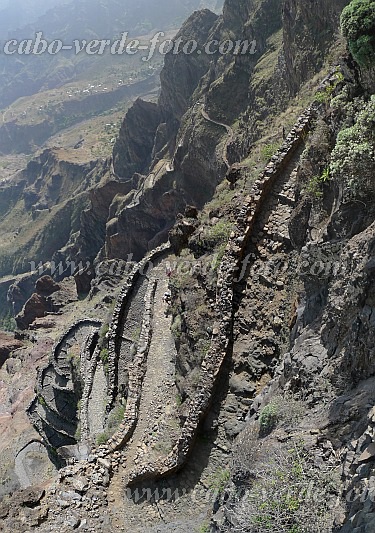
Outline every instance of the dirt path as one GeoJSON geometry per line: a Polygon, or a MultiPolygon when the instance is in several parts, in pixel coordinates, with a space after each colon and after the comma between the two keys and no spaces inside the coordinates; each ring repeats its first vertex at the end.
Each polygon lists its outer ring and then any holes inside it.
{"type": "Polygon", "coordinates": [[[136,532],[135,526],[140,524],[140,512],[144,513],[145,520],[155,518],[155,511],[153,507],[147,505],[147,510],[140,510],[139,506],[127,498],[125,490],[129,474],[136,468],[153,461],[161,456],[165,456],[171,450],[178,427],[176,418],[177,406],[177,394],[174,383],[175,375],[176,350],[171,330],[171,317],[167,313],[167,305],[163,300],[163,295],[168,289],[168,280],[165,273],[164,261],[149,273],[150,284],[157,279],[157,285],[154,302],[152,326],[152,338],[148,356],[147,369],[143,385],[138,421],[133,436],[124,450],[123,455],[126,461],[126,467],[121,469],[113,477],[108,493],[109,499],[112,499],[113,507],[116,511],[112,525],[120,531],[126,518],[126,529],[132,524],[131,530],[136,532]]]}
{"type": "Polygon", "coordinates": [[[228,169],[230,168],[230,166],[227,155],[228,147],[229,145],[232,141],[234,137],[234,133],[232,128],[228,125],[224,123],[215,120],[210,117],[204,109],[205,105],[204,103],[202,106],[201,112],[204,119],[214,124],[222,127],[226,130],[228,135],[227,138],[226,142],[223,148],[222,157],[228,169]]]}
{"type": "Polygon", "coordinates": [[[106,392],[107,388],[107,380],[104,371],[103,365],[100,360],[96,368],[92,389],[89,400],[88,409],[88,416],[90,437],[95,439],[97,435],[103,432],[104,424],[105,409],[107,402],[107,396],[106,392]]]}
{"type": "MultiPolygon", "coordinates": [[[[244,256],[250,258],[244,278],[235,287],[235,299],[238,303],[234,328],[234,337],[233,356],[234,360],[240,358],[242,353],[249,351],[249,332],[251,332],[251,349],[253,353],[253,363],[254,371],[252,384],[258,389],[269,379],[269,367],[276,364],[280,354],[289,349],[284,340],[289,338],[290,332],[287,317],[291,315],[292,302],[295,297],[289,269],[285,266],[292,263],[296,254],[292,248],[289,235],[289,222],[296,205],[295,188],[299,162],[304,146],[301,146],[280,176],[271,190],[254,227],[254,238],[249,242],[244,256]],[[252,291],[246,287],[246,279],[252,279],[252,291]]],[[[238,408],[247,413],[247,405],[239,403],[238,408]]],[[[235,375],[233,370],[230,379],[235,375]]]]}
{"type": "MultiPolygon", "coordinates": [[[[168,434],[172,429],[168,423],[176,409],[176,393],[174,394],[175,363],[177,356],[173,337],[170,329],[171,325],[171,317],[166,315],[167,305],[163,300],[163,295],[168,289],[168,281],[165,276],[165,266],[162,264],[152,272],[150,282],[154,279],[158,280],[155,296],[153,314],[152,339],[149,352],[147,370],[143,386],[139,417],[137,427],[133,436],[131,445],[127,452],[127,456],[131,457],[131,451],[135,452],[134,461],[136,465],[143,460],[149,461],[163,453],[169,453],[171,445],[168,441],[168,434]],[[146,453],[148,457],[143,457],[146,453]]],[[[129,463],[129,468],[133,466],[129,463]]]]}

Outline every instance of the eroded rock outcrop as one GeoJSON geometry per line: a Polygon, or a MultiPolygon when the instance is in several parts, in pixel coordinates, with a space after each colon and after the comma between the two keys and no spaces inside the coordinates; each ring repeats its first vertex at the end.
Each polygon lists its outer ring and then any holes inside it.
{"type": "Polygon", "coordinates": [[[0,368],[5,362],[15,349],[22,348],[23,344],[20,340],[15,339],[13,335],[2,332],[0,332],[0,368]]]}
{"type": "Polygon", "coordinates": [[[137,99],[126,115],[113,150],[113,165],[115,173],[124,180],[129,179],[135,172],[142,173],[150,165],[156,130],[160,122],[160,111],[158,106],[153,103],[137,99]]]}
{"type": "Polygon", "coordinates": [[[63,307],[69,303],[77,300],[76,284],[71,276],[57,284],[49,275],[44,275],[35,282],[35,291],[26,302],[22,309],[15,317],[18,328],[23,330],[33,326],[34,321],[50,314],[59,312],[63,307]]]}

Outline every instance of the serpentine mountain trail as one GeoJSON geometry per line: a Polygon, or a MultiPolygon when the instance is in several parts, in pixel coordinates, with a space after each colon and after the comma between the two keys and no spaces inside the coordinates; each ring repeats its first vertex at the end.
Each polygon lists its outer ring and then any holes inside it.
{"type": "MultiPolygon", "coordinates": [[[[176,476],[172,476],[163,481],[137,483],[135,488],[127,486],[128,478],[135,466],[140,471],[139,457],[147,455],[147,463],[152,464],[153,453],[148,445],[151,435],[158,425],[157,418],[153,419],[150,406],[157,412],[163,412],[163,394],[157,394],[158,381],[165,384],[166,380],[160,373],[165,371],[168,360],[168,351],[164,349],[173,339],[170,333],[170,322],[162,312],[164,305],[157,294],[155,299],[153,325],[153,338],[148,360],[146,377],[143,386],[139,419],[132,439],[123,451],[124,465],[113,478],[108,492],[109,501],[117,511],[112,517],[112,524],[116,530],[140,532],[147,531],[158,531],[156,524],[165,522],[169,527],[173,523],[178,531],[189,531],[190,524],[199,522],[197,516],[204,516],[207,511],[207,472],[215,471],[217,456],[221,456],[221,461],[225,461],[225,444],[225,416],[226,402],[229,410],[231,398],[224,401],[225,406],[218,422],[219,433],[215,451],[211,450],[211,456],[204,472],[195,481],[195,486],[191,482],[191,468],[200,468],[197,449],[186,467],[176,476]],[[196,517],[189,516],[189,504],[184,489],[188,493],[198,487],[202,490],[201,503],[194,502],[196,517]],[[182,495],[174,505],[164,497],[177,489],[182,495]],[[159,368],[159,376],[155,372],[159,368]]],[[[290,241],[288,237],[288,224],[295,205],[294,190],[300,160],[304,147],[302,143],[281,173],[271,190],[269,196],[257,218],[247,252],[252,253],[254,258],[249,268],[262,271],[264,265],[276,254],[279,260],[285,259],[284,254],[290,253],[290,241]]],[[[254,308],[254,314],[264,316],[271,306],[277,311],[281,301],[278,297],[274,302],[263,297],[264,307],[257,299],[259,295],[257,289],[252,296],[243,297],[240,284],[235,289],[235,300],[240,304],[238,313],[239,321],[247,308],[254,308]]],[[[240,351],[246,336],[236,331],[236,340],[233,351],[240,351]]],[[[167,285],[166,281],[159,282],[157,293],[162,294],[167,285]]],[[[238,422],[242,424],[248,410],[243,405],[243,413],[238,422]]],[[[276,270],[275,281],[281,286],[283,281],[276,270]]],[[[254,331],[254,342],[263,341],[254,331]]],[[[157,274],[158,269],[154,269],[153,275],[157,274]]]]}
{"type": "Polygon", "coordinates": [[[95,437],[104,430],[104,422],[105,408],[107,401],[107,396],[106,392],[107,386],[107,381],[101,360],[97,365],[95,372],[91,393],[88,404],[88,410],[89,432],[91,437],[95,437]]]}
{"type": "Polygon", "coordinates": [[[147,369],[143,384],[137,424],[132,437],[123,451],[125,455],[126,466],[121,468],[113,477],[108,493],[109,499],[113,498],[115,502],[114,508],[121,508],[121,516],[115,517],[118,526],[125,516],[128,525],[136,524],[139,519],[139,508],[131,501],[124,497],[128,477],[134,467],[138,467],[143,463],[147,463],[161,454],[166,454],[171,446],[176,428],[174,421],[174,416],[178,408],[176,403],[177,393],[174,382],[175,372],[176,351],[173,336],[171,332],[171,316],[167,313],[168,306],[163,297],[168,288],[168,279],[165,274],[167,262],[163,261],[148,273],[149,285],[156,281],[157,285],[154,300],[152,324],[152,338],[147,361],[147,369]]]}
{"type": "MultiPolygon", "coordinates": [[[[56,108],[61,93],[53,94],[51,128],[67,126],[25,168],[0,186],[0,265],[6,278],[0,279],[0,295],[13,311],[3,316],[3,327],[10,327],[12,313],[21,331],[4,334],[4,351],[0,351],[0,456],[0,533],[169,533],[280,532],[297,529],[304,533],[375,533],[375,368],[375,200],[373,134],[375,65],[359,66],[343,23],[345,13],[356,17],[355,6],[370,0],[316,0],[312,6],[301,0],[260,0],[256,2],[225,0],[221,15],[208,8],[194,12],[169,41],[185,46],[155,56],[156,62],[134,70],[130,87],[142,85],[143,97],[101,115],[107,96],[67,96],[82,122],[56,121],[67,108],[56,108]],[[91,106],[95,107],[94,129],[87,133],[91,106]],[[21,274],[24,268],[39,261],[38,270],[21,274]],[[210,45],[227,41],[214,52],[210,45]],[[226,45],[233,38],[238,52],[226,45]],[[197,42],[192,53],[184,44],[197,42]],[[95,134],[103,126],[105,139],[95,134]],[[257,45],[249,54],[248,42],[257,45]],[[298,505],[283,505],[292,498],[298,505]]],[[[8,144],[12,130],[29,127],[34,114],[23,117],[11,103],[0,124],[7,150],[3,164],[18,165],[12,154],[23,140],[8,144]]],[[[105,86],[116,95],[127,79],[121,69],[121,79],[105,86]]],[[[216,0],[189,0],[185,6],[216,4],[216,0]]],[[[44,130],[32,129],[35,144],[44,130]]],[[[11,173],[0,165],[0,179],[11,173]]],[[[44,106],[34,110],[42,122],[44,106]]]]}
{"type": "MultiPolygon", "coordinates": [[[[150,418],[149,407],[154,407],[159,399],[159,411],[163,410],[160,401],[163,402],[163,395],[155,396],[158,380],[165,383],[165,379],[156,376],[155,369],[160,361],[160,370],[165,369],[168,358],[167,353],[162,349],[163,343],[166,347],[173,339],[170,333],[170,324],[161,311],[165,306],[157,295],[155,300],[153,326],[153,338],[149,356],[146,376],[142,391],[142,396],[139,419],[133,438],[123,452],[125,464],[113,478],[108,493],[109,501],[113,510],[112,523],[116,529],[128,531],[158,531],[146,526],[156,522],[163,522],[166,510],[168,515],[168,524],[184,516],[183,522],[179,523],[179,531],[189,531],[189,505],[185,497],[179,498],[177,505],[167,508],[164,499],[159,497],[164,489],[165,494],[176,489],[187,488],[192,490],[185,478],[193,464],[199,464],[199,459],[194,458],[177,476],[173,476],[166,481],[145,484],[137,483],[135,490],[127,486],[127,478],[135,466],[140,471],[138,462],[139,454],[151,453],[147,458],[148,465],[152,464],[152,454],[147,444],[154,428],[150,418]],[[156,498],[151,502],[141,496],[149,491],[156,498]],[[138,530],[141,515],[143,526],[138,530]]],[[[288,224],[295,205],[294,190],[300,158],[305,146],[301,145],[283,170],[269,193],[269,197],[258,216],[254,227],[253,236],[248,246],[248,252],[253,253],[255,258],[249,268],[262,271],[263,267],[276,252],[278,257],[289,252],[288,224]]],[[[262,297],[265,304],[264,313],[270,305],[275,307],[288,305],[288,296],[270,304],[269,295],[265,293],[262,297]]],[[[256,306],[258,293],[248,302],[249,298],[243,299],[239,312],[239,319],[246,308],[256,306]]],[[[225,415],[221,414],[219,420],[219,443],[225,442],[225,415]]],[[[207,474],[205,472],[195,484],[203,490],[202,501],[207,501],[207,486],[202,482],[207,474]]],[[[214,470],[216,461],[213,451],[207,466],[209,471],[214,470]]],[[[239,350],[245,339],[238,333],[234,349],[239,350]]],[[[195,513],[204,516],[206,510],[204,504],[196,505],[195,513]]],[[[236,302],[241,302],[242,298],[240,287],[235,287],[236,302]]],[[[160,295],[167,285],[166,280],[157,286],[160,295]]],[[[276,271],[276,282],[283,284],[280,275],[276,271]]],[[[215,453],[220,453],[220,444],[215,453]]],[[[254,341],[258,337],[254,331],[254,341]]],[[[159,270],[154,269],[153,276],[159,270]]],[[[246,416],[246,407],[242,415],[246,416]]]]}
{"type": "MultiPolygon", "coordinates": [[[[236,227],[229,240],[217,281],[216,309],[223,315],[217,327],[228,334],[213,338],[205,361],[204,398],[201,402],[199,394],[184,418],[183,427],[176,415],[179,411],[175,377],[177,357],[167,305],[163,297],[168,287],[167,267],[171,259],[169,248],[154,251],[156,259],[138,264],[139,275],[129,292],[122,313],[117,315],[119,335],[117,385],[126,384],[127,370],[130,382],[128,401],[129,412],[137,396],[132,437],[126,443],[121,429],[104,445],[95,450],[87,462],[75,463],[61,470],[59,480],[45,498],[49,508],[48,517],[40,527],[43,532],[67,533],[72,529],[65,529],[72,521],[89,531],[124,531],[133,533],[177,531],[181,533],[196,531],[204,525],[216,500],[215,487],[221,486],[228,468],[232,442],[229,431],[241,431],[246,424],[252,390],[245,388],[250,384],[256,392],[269,380],[269,369],[279,358],[289,337],[293,306],[295,280],[284,266],[288,263],[294,268],[298,261],[298,252],[293,249],[290,228],[298,199],[295,193],[306,145],[311,135],[316,135],[315,107],[309,107],[299,118],[282,146],[267,165],[259,179],[253,184],[238,213],[236,227]],[[250,345],[253,359],[251,381],[244,377],[241,358],[250,345]],[[237,271],[238,257],[250,257],[245,274],[237,281],[233,274],[237,271]],[[142,372],[132,373],[132,353],[135,359],[144,356],[145,364],[138,367],[142,372]],[[197,424],[206,414],[208,437],[204,431],[197,436],[197,424]],[[233,348],[222,348],[229,334],[233,339],[233,348]],[[177,456],[179,470],[174,469],[177,456]],[[241,386],[240,395],[234,393],[241,386]]],[[[100,392],[100,368],[91,394],[89,411],[104,402],[100,392]]]]}
{"type": "Polygon", "coordinates": [[[231,166],[228,160],[227,153],[228,147],[231,143],[233,141],[234,135],[233,129],[228,125],[224,123],[215,120],[211,118],[205,110],[205,103],[202,103],[201,113],[204,119],[210,122],[215,125],[221,126],[222,127],[226,130],[228,135],[222,152],[222,157],[226,166],[227,166],[228,170],[231,166]]]}

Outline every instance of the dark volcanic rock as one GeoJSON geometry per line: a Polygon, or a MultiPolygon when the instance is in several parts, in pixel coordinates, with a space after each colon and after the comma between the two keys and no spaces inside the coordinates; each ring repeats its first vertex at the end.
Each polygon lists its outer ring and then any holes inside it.
{"type": "Polygon", "coordinates": [[[44,317],[49,309],[45,298],[36,293],[34,293],[26,303],[20,313],[16,317],[17,326],[21,329],[27,329],[32,323],[36,318],[44,317]]]}
{"type": "MultiPolygon", "coordinates": [[[[47,313],[59,311],[64,305],[77,299],[76,285],[73,278],[71,277],[57,283],[49,275],[45,275],[35,281],[34,291],[28,299],[25,293],[26,301],[19,313],[15,317],[18,327],[23,330],[29,328],[36,319],[45,317],[47,313]]],[[[35,280],[36,274],[31,274],[24,277],[24,282],[19,282],[12,285],[8,293],[8,298],[11,298],[13,305],[18,294],[21,301],[23,283],[29,288],[30,283],[35,280]]],[[[36,328],[43,328],[43,321],[37,324],[36,328]]],[[[50,322],[47,327],[51,327],[50,322]]]]}
{"type": "Polygon", "coordinates": [[[124,178],[130,179],[135,172],[142,172],[150,163],[155,134],[160,121],[160,111],[156,104],[137,99],[127,113],[121,128],[119,136],[115,144],[113,152],[113,163],[115,172],[120,176],[124,178]]]}
{"type": "Polygon", "coordinates": [[[344,7],[348,4],[348,0],[333,0],[329,2],[325,0],[316,0],[313,10],[308,3],[297,0],[285,0],[283,8],[284,46],[285,62],[287,73],[286,79],[292,91],[296,91],[302,82],[308,78],[312,71],[322,65],[329,44],[332,40],[332,36],[338,26],[339,15],[344,7]],[[311,45],[306,49],[306,39],[311,45]]]}
{"type": "MultiPolygon", "coordinates": [[[[200,107],[195,108],[196,119],[192,116],[181,125],[192,103],[192,98],[202,77],[209,69],[211,56],[197,53],[189,54],[169,52],[165,58],[165,65],[161,74],[161,92],[157,105],[137,100],[126,116],[113,154],[114,168],[120,179],[131,178],[133,172],[143,173],[139,180],[138,189],[130,194],[115,198],[111,207],[106,229],[106,254],[109,259],[118,258],[125,259],[132,253],[137,261],[149,250],[167,240],[169,231],[175,222],[177,214],[183,211],[187,204],[201,205],[212,196],[218,179],[218,165],[213,155],[216,148],[215,136],[209,137],[204,146],[198,139],[202,137],[194,123],[203,122],[202,133],[207,125],[200,112],[200,107]],[[184,131],[188,128],[176,149],[176,138],[178,131],[184,131]],[[191,129],[196,130],[197,139],[191,143],[191,129]]],[[[185,44],[195,39],[199,49],[203,49],[208,34],[219,17],[208,10],[196,12],[186,21],[176,38],[185,44]]]]}
{"type": "Polygon", "coordinates": [[[194,233],[197,228],[199,224],[196,218],[184,218],[181,216],[177,221],[175,225],[172,229],[169,234],[169,240],[175,252],[177,253],[188,244],[189,237],[194,233]]]}
{"type": "Polygon", "coordinates": [[[11,354],[15,350],[22,347],[24,345],[21,341],[14,339],[13,335],[7,334],[0,331],[0,368],[11,354]]]}
{"type": "Polygon", "coordinates": [[[45,297],[50,295],[59,290],[60,290],[60,288],[59,284],[54,281],[51,277],[46,275],[37,280],[35,287],[38,294],[45,297]]]}
{"type": "Polygon", "coordinates": [[[21,505],[27,507],[33,507],[37,506],[45,495],[45,491],[31,488],[27,488],[17,493],[18,500],[21,505]]]}
{"type": "Polygon", "coordinates": [[[295,248],[300,250],[306,242],[308,228],[311,209],[311,200],[308,198],[304,198],[297,207],[292,214],[289,224],[289,235],[292,243],[295,248]]]}
{"type": "MultiPolygon", "coordinates": [[[[190,54],[180,53],[176,54],[170,51],[165,58],[165,65],[161,74],[161,84],[162,82],[159,104],[166,122],[170,121],[173,117],[176,121],[180,121],[182,117],[189,107],[191,96],[209,67],[211,57],[204,54],[190,54]]],[[[196,41],[200,50],[202,50],[209,34],[218,18],[215,14],[206,9],[193,13],[183,26],[176,36],[176,40],[181,39],[185,43],[191,40],[196,41]]]]}

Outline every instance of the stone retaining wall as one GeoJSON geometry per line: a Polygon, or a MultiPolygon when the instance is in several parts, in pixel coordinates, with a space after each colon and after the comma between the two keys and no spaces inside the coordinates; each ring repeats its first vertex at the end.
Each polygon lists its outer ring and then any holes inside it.
{"type": "MultiPolygon", "coordinates": [[[[52,354],[48,363],[43,367],[38,369],[36,381],[35,391],[42,391],[43,387],[43,379],[45,371],[47,371],[51,364],[56,372],[60,375],[59,369],[57,365],[58,355],[61,348],[66,341],[68,337],[75,333],[80,327],[86,326],[90,326],[98,328],[101,326],[101,322],[96,320],[88,319],[83,319],[73,323],[65,333],[61,335],[59,339],[55,344],[52,349],[52,354]]],[[[34,402],[34,398],[26,410],[28,411],[30,407],[34,402]]]]}
{"type": "Polygon", "coordinates": [[[121,335],[126,305],[131,295],[136,283],[140,276],[145,274],[149,263],[153,264],[158,259],[171,249],[170,243],[165,243],[147,254],[139,263],[135,265],[129,274],[122,288],[113,312],[112,320],[107,333],[109,358],[108,356],[108,392],[109,404],[106,409],[110,411],[113,407],[117,391],[117,369],[121,340],[121,335]]]}
{"type": "MultiPolygon", "coordinates": [[[[220,268],[218,276],[216,300],[216,310],[220,320],[214,325],[210,348],[201,366],[202,376],[195,397],[191,399],[188,410],[188,415],[184,424],[178,441],[173,449],[167,457],[157,463],[144,466],[132,473],[128,481],[134,483],[149,479],[159,478],[172,474],[184,465],[195,440],[199,425],[210,406],[213,390],[227,355],[233,324],[233,301],[235,280],[241,270],[243,257],[252,234],[254,226],[275,183],[285,170],[298,149],[304,141],[306,136],[312,128],[312,120],[318,116],[319,103],[314,101],[297,120],[281,147],[271,159],[258,179],[254,182],[251,193],[247,198],[237,218],[236,226],[230,237],[220,268]]],[[[319,91],[324,91],[327,87],[338,84],[338,71],[336,67],[322,82],[319,87],[319,91]]]]}
{"type": "Polygon", "coordinates": [[[152,325],[154,298],[158,281],[154,280],[147,289],[144,302],[145,307],[137,351],[133,361],[129,369],[129,377],[128,394],[125,413],[123,420],[118,430],[107,443],[108,448],[113,451],[121,448],[130,438],[135,428],[137,423],[143,383],[147,366],[147,359],[152,337],[152,325]]]}
{"type": "MultiPolygon", "coordinates": [[[[38,399],[39,396],[43,397],[44,381],[47,372],[52,371],[63,379],[67,379],[66,375],[62,373],[58,363],[60,352],[68,341],[71,338],[82,328],[92,327],[96,330],[89,337],[90,341],[86,340],[81,350],[81,362],[83,357],[89,358],[93,350],[94,335],[97,343],[97,332],[101,326],[101,322],[96,320],[86,318],[75,322],[68,329],[58,340],[55,344],[52,350],[51,356],[48,363],[43,367],[38,370],[35,388],[36,395],[27,407],[26,411],[32,423],[44,439],[48,442],[48,437],[43,429],[43,425],[40,421],[36,412],[39,400],[38,399]]],[[[64,416],[64,412],[57,412],[54,406],[45,400],[46,404],[46,408],[57,416],[69,422],[71,421],[70,416],[64,416]]],[[[55,391],[59,390],[63,392],[74,392],[73,384],[68,381],[66,386],[62,387],[56,384],[53,386],[55,391]]],[[[83,379],[86,379],[86,373],[84,372],[83,379]]]]}
{"type": "Polygon", "coordinates": [[[129,479],[129,483],[136,483],[146,479],[162,477],[173,473],[184,465],[193,444],[201,421],[209,408],[214,387],[228,352],[228,346],[230,341],[233,322],[233,298],[235,279],[241,269],[242,260],[255,223],[264,206],[270,191],[277,180],[283,173],[310,130],[314,112],[313,108],[309,107],[298,119],[284,143],[272,158],[259,178],[253,185],[252,190],[238,216],[235,228],[230,237],[220,268],[218,276],[216,302],[217,314],[220,318],[214,327],[211,342],[211,346],[201,366],[202,376],[195,397],[191,400],[188,409],[188,415],[182,429],[179,439],[174,448],[166,458],[157,463],[144,466],[132,473],[129,479]]]}
{"type": "MultiPolygon", "coordinates": [[[[233,294],[236,275],[241,271],[241,265],[247,244],[252,235],[254,225],[274,184],[282,174],[311,129],[311,121],[314,117],[318,104],[313,104],[299,118],[282,146],[273,157],[258,180],[254,183],[252,190],[238,216],[235,230],[231,234],[219,271],[217,287],[216,304],[217,313],[220,318],[213,330],[210,348],[202,365],[202,376],[195,397],[190,401],[188,415],[184,424],[178,441],[171,453],[163,460],[154,464],[145,466],[132,473],[129,483],[134,483],[145,479],[162,477],[173,473],[184,465],[195,439],[199,424],[210,406],[213,390],[227,354],[233,325],[233,294]]],[[[147,357],[152,335],[151,329],[153,302],[156,286],[156,281],[148,289],[146,295],[146,308],[143,320],[139,347],[130,371],[128,402],[124,419],[118,431],[107,444],[93,451],[92,457],[95,461],[110,455],[125,444],[130,437],[137,423],[140,398],[145,374],[147,357]]],[[[145,271],[147,263],[155,261],[170,250],[170,244],[166,243],[151,252],[132,269],[122,289],[114,311],[111,324],[107,335],[109,348],[109,388],[110,404],[113,405],[116,392],[116,370],[119,353],[118,347],[121,341],[121,328],[126,304],[139,277],[145,271]]],[[[335,73],[331,73],[320,86],[320,91],[335,81],[335,73]]],[[[79,472],[87,468],[88,462],[82,462],[74,468],[79,472]]],[[[68,471],[67,467],[61,471],[61,480],[68,471]]],[[[76,327],[77,323],[69,329],[64,338],[76,327]]],[[[56,346],[54,352],[61,346],[61,341],[56,346]]]]}
{"type": "Polygon", "coordinates": [[[58,355],[58,353],[62,346],[66,341],[68,337],[75,333],[79,328],[86,326],[90,326],[100,328],[103,322],[92,319],[86,318],[77,321],[72,324],[69,328],[60,338],[55,344],[52,350],[52,357],[56,362],[58,355]]]}

